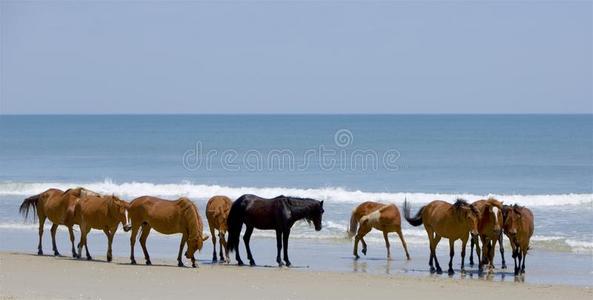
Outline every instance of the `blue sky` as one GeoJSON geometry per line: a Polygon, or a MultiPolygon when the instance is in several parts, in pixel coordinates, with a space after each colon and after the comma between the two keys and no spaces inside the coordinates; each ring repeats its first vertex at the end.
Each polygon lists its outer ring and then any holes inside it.
{"type": "Polygon", "coordinates": [[[40,113],[588,113],[593,112],[593,5],[591,1],[511,1],[497,2],[475,1],[414,1],[350,2],[328,1],[170,2],[53,1],[25,2],[1,1],[0,113],[40,113]]]}

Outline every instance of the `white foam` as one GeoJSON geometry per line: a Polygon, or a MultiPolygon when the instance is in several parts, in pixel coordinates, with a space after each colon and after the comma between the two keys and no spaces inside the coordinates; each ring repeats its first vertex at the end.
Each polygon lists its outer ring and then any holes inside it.
{"type": "Polygon", "coordinates": [[[187,181],[175,184],[158,184],[147,182],[131,182],[117,183],[107,179],[99,182],[73,182],[69,183],[55,182],[24,183],[20,182],[0,182],[0,196],[6,195],[29,196],[42,192],[50,188],[66,189],[79,186],[101,193],[113,194],[129,199],[145,195],[152,195],[173,198],[183,196],[196,199],[206,199],[217,194],[223,194],[235,199],[244,194],[256,194],[263,197],[274,197],[281,194],[302,197],[312,198],[329,202],[358,203],[369,200],[397,203],[401,203],[405,199],[412,203],[425,203],[438,199],[453,202],[457,197],[472,200],[494,197],[509,204],[514,203],[531,206],[578,205],[593,205],[593,194],[526,195],[508,194],[497,195],[459,194],[444,193],[368,192],[357,190],[351,190],[340,187],[302,188],[272,187],[235,187],[216,185],[208,185],[192,183],[187,181]]]}

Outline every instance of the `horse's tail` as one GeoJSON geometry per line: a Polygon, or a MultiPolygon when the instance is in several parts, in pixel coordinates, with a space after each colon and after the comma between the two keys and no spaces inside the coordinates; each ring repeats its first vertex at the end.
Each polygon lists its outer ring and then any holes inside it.
{"type": "Polygon", "coordinates": [[[423,222],[422,218],[422,214],[423,210],[426,207],[421,207],[414,217],[410,217],[410,211],[411,209],[407,201],[408,200],[404,201],[404,205],[403,209],[404,211],[404,216],[408,223],[413,226],[418,226],[422,224],[423,222]]]}
{"type": "Polygon", "coordinates": [[[350,224],[348,232],[348,236],[350,239],[356,234],[359,222],[356,215],[356,210],[355,208],[352,212],[350,220],[350,224]]]}
{"type": "MultiPolygon", "coordinates": [[[[37,195],[32,196],[25,199],[20,206],[19,209],[20,214],[23,215],[24,219],[27,219],[29,214],[30,209],[32,208],[34,212],[37,210],[37,207],[41,194],[37,194],[37,195]]],[[[35,214],[33,218],[35,219],[35,214]]]]}
{"type": "Polygon", "coordinates": [[[243,217],[245,210],[243,203],[243,198],[239,198],[233,203],[229,212],[227,220],[228,236],[227,246],[229,251],[232,252],[239,249],[240,234],[242,229],[243,223],[243,217]]]}

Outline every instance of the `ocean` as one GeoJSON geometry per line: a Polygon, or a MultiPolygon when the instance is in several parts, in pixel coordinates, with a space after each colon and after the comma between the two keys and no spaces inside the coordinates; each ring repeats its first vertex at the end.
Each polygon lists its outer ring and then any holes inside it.
{"type": "MultiPolygon", "coordinates": [[[[472,201],[492,195],[507,204],[527,205],[535,214],[535,234],[532,240],[532,255],[577,261],[577,284],[590,284],[593,273],[593,114],[577,115],[50,115],[0,116],[0,251],[36,252],[37,227],[32,220],[24,221],[17,211],[22,199],[51,187],[65,189],[79,185],[101,193],[113,193],[127,200],[144,195],[153,195],[171,199],[186,196],[195,201],[202,214],[208,197],[219,194],[235,198],[247,192],[270,198],[281,194],[325,200],[324,230],[316,232],[304,222],[296,224],[291,237],[296,249],[305,255],[307,246],[319,250],[324,246],[348,259],[353,249],[345,234],[351,211],[358,203],[369,200],[397,203],[400,207],[404,200],[411,202],[414,211],[427,202],[437,199],[453,202],[457,197],[472,201]]],[[[420,255],[428,256],[427,239],[422,227],[414,228],[404,224],[404,234],[408,243],[420,255]]],[[[155,235],[154,242],[155,251],[175,258],[177,244],[166,237],[155,235]]],[[[375,258],[384,258],[383,237],[377,232],[372,232],[367,239],[376,250],[375,258]]],[[[253,245],[259,239],[271,245],[272,232],[256,231],[253,245]]],[[[128,256],[126,245],[117,245],[116,255],[128,256]]],[[[48,230],[44,237],[45,251],[49,253],[51,246],[48,230]]],[[[399,254],[399,240],[392,238],[394,257],[399,254]]],[[[200,259],[208,259],[211,244],[207,243],[200,259]]],[[[65,235],[60,245],[63,253],[69,253],[65,235]]],[[[558,281],[556,277],[548,281],[544,270],[537,282],[558,281]]],[[[413,268],[427,268],[424,260],[413,268]]],[[[447,244],[442,242],[439,249],[446,252],[447,244]]],[[[329,263],[327,269],[341,269],[329,263]]],[[[513,263],[508,250],[507,261],[513,263]]]]}

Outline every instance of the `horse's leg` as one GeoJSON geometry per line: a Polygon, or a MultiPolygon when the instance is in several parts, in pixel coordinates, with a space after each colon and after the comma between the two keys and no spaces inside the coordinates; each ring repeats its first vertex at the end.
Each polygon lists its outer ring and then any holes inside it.
{"type": "Polygon", "coordinates": [[[442,274],[442,270],[438,261],[436,254],[436,249],[441,238],[442,237],[435,233],[434,246],[433,254],[435,263],[436,265],[436,273],[438,274],[442,274]]]}
{"type": "Polygon", "coordinates": [[[454,244],[455,240],[451,238],[449,239],[450,253],[450,260],[448,266],[449,266],[448,271],[448,275],[452,275],[455,273],[452,267],[452,263],[454,255],[454,244]]]}
{"type": "Polygon", "coordinates": [[[491,244],[489,250],[489,259],[490,265],[489,265],[491,269],[494,269],[494,255],[495,257],[497,239],[493,239],[492,241],[491,239],[491,244]]]}
{"type": "Polygon", "coordinates": [[[360,239],[357,233],[354,238],[353,254],[356,260],[357,259],[359,258],[358,251],[358,246],[360,239]]]}
{"type": "Polygon", "coordinates": [[[502,264],[501,268],[504,269],[506,269],[507,268],[504,255],[504,251],[503,234],[501,233],[499,237],[499,244],[500,252],[502,260],[502,264]]]}
{"type": "Polygon", "coordinates": [[[469,262],[470,266],[474,267],[474,261],[473,256],[474,246],[476,242],[475,241],[473,238],[470,238],[470,253],[469,262]]]}
{"type": "Polygon", "coordinates": [[[82,249],[85,244],[86,239],[86,235],[85,224],[83,223],[82,222],[79,226],[80,234],[80,238],[79,242],[77,246],[78,250],[77,257],[79,260],[81,257],[81,255],[82,249]]]}
{"type": "Polygon", "coordinates": [[[514,262],[514,272],[516,276],[517,274],[517,251],[518,253],[516,245],[514,244],[512,240],[511,239],[510,245],[511,243],[512,255],[514,262]]]}
{"type": "Polygon", "coordinates": [[[147,238],[149,234],[151,229],[150,225],[146,224],[145,223],[142,227],[142,232],[140,238],[140,243],[143,250],[146,262],[146,265],[150,265],[152,264],[147,250],[146,244],[147,238]]]}
{"type": "Polygon", "coordinates": [[[383,236],[384,238],[387,251],[387,259],[390,260],[391,258],[390,249],[390,245],[388,237],[388,233],[387,231],[383,231],[383,236]]]}
{"type": "MultiPolygon", "coordinates": [[[[210,227],[210,231],[212,239],[213,247],[213,254],[212,263],[217,262],[216,244],[216,240],[215,229],[212,227],[210,227]]],[[[222,257],[221,258],[222,260],[222,257]]]]}
{"type": "MultiPolygon", "coordinates": [[[[221,245],[224,249],[225,258],[225,262],[228,263],[230,262],[228,246],[227,247],[227,242],[225,236],[226,232],[222,231],[219,231],[220,235],[219,237],[221,245]]],[[[222,254],[221,252],[221,256],[222,258],[222,254]]],[[[222,252],[222,249],[221,250],[222,252]]]]}
{"type": "Polygon", "coordinates": [[[70,225],[68,226],[69,236],[71,243],[72,256],[75,258],[77,258],[77,253],[75,249],[75,236],[73,230],[73,225],[70,225]]]}
{"type": "Polygon", "coordinates": [[[524,261],[524,257],[522,256],[523,252],[521,248],[519,247],[517,247],[517,249],[518,265],[515,271],[515,275],[519,275],[520,273],[522,262],[524,261]]]}
{"type": "Polygon", "coordinates": [[[434,236],[433,231],[426,227],[424,228],[426,229],[429,241],[429,246],[430,252],[429,259],[430,273],[434,273],[436,270],[433,263],[435,251],[433,250],[435,249],[434,242],[434,236]]]}
{"type": "Polygon", "coordinates": [[[462,239],[461,262],[461,271],[464,272],[465,272],[464,263],[466,252],[466,248],[467,242],[468,240],[466,236],[465,239],[462,239]]]}
{"type": "Polygon", "coordinates": [[[39,236],[38,251],[38,255],[43,255],[42,244],[42,238],[44,230],[44,225],[46,217],[44,215],[38,214],[39,218],[39,230],[38,232],[39,236]]]}
{"type": "Polygon", "coordinates": [[[52,224],[51,230],[50,230],[52,238],[52,245],[54,253],[54,256],[60,256],[60,254],[58,250],[56,245],[56,241],[55,237],[58,226],[58,224],[54,224],[56,223],[52,224]]]}
{"type": "Polygon", "coordinates": [[[528,249],[529,248],[525,249],[521,248],[523,256],[522,254],[522,263],[520,273],[523,274],[525,273],[525,265],[526,257],[528,249]]]}
{"type": "Polygon", "coordinates": [[[251,250],[249,244],[250,238],[253,232],[254,228],[253,226],[247,224],[245,233],[243,237],[247,252],[248,258],[250,260],[250,264],[251,266],[255,266],[256,265],[252,255],[251,250]]]}
{"type": "Polygon", "coordinates": [[[407,260],[410,260],[410,256],[408,252],[407,245],[404,238],[402,233],[401,228],[396,231],[402,243],[405,253],[407,260]]]}
{"type": "Polygon", "coordinates": [[[290,229],[288,229],[283,231],[283,248],[284,260],[285,264],[287,267],[291,266],[291,262],[289,261],[288,252],[288,242],[290,233],[290,229]]]}
{"type": "Polygon", "coordinates": [[[283,264],[283,263],[281,259],[282,239],[282,232],[280,229],[276,229],[276,233],[277,251],[277,256],[276,260],[280,268],[283,264]]]}
{"type": "Polygon", "coordinates": [[[357,234],[358,239],[362,242],[363,250],[362,248],[362,252],[365,256],[367,253],[367,245],[365,239],[364,241],[364,236],[366,236],[372,229],[372,227],[368,225],[368,222],[366,222],[360,224],[358,229],[357,234]]]}
{"type": "MultiPolygon", "coordinates": [[[[188,235],[184,233],[181,240],[179,250],[177,259],[178,261],[178,266],[180,267],[184,267],[184,265],[182,261],[182,254],[186,241],[187,243],[188,235]]],[[[215,261],[214,259],[213,261],[215,261]]]]}
{"type": "Polygon", "coordinates": [[[104,230],[103,230],[107,237],[108,243],[108,245],[106,257],[107,261],[110,262],[112,261],[112,246],[113,236],[115,232],[115,230],[111,230],[108,228],[104,228],[104,230]]]}
{"type": "Polygon", "coordinates": [[[130,248],[131,254],[130,256],[131,264],[136,264],[136,261],[134,255],[134,248],[137,236],[139,230],[139,226],[138,225],[133,223],[132,226],[130,240],[130,248]]]}
{"type": "MultiPolygon", "coordinates": [[[[476,238],[475,239],[475,245],[476,253],[476,257],[478,261],[478,268],[480,273],[483,271],[482,256],[480,245],[480,241],[476,238]]],[[[480,239],[482,240],[482,246],[484,247],[483,239],[480,235],[480,239]]],[[[472,239],[474,239],[473,237],[472,239]]]]}

